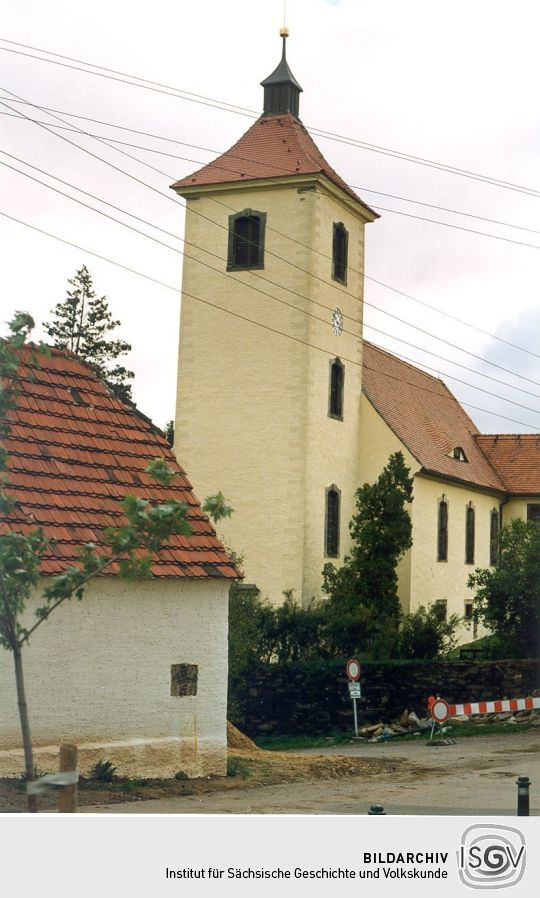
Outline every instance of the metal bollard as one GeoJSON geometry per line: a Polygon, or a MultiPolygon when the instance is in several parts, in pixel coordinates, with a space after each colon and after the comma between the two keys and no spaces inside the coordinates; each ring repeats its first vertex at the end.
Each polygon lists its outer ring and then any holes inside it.
{"type": "Polygon", "coordinates": [[[386,815],[384,808],[381,804],[373,804],[368,811],[368,815],[386,815]]]}
{"type": "Polygon", "coordinates": [[[526,776],[519,776],[516,782],[518,789],[517,816],[529,816],[529,799],[530,779],[526,776]]]}

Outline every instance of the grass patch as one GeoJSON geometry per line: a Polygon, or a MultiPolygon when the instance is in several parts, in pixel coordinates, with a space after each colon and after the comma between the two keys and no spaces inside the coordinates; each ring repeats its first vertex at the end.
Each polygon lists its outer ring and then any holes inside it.
{"type": "Polygon", "coordinates": [[[239,777],[245,779],[252,775],[250,765],[244,758],[230,754],[227,760],[227,776],[232,777],[239,777]]]}
{"type": "MultiPolygon", "coordinates": [[[[261,736],[255,740],[258,747],[265,750],[282,752],[292,750],[316,748],[325,748],[349,743],[353,734],[340,732],[322,736],[297,735],[293,736],[261,736]]],[[[480,724],[469,722],[445,724],[446,731],[443,735],[449,738],[476,737],[526,732],[532,728],[529,722],[510,724],[505,722],[480,724]]],[[[376,743],[360,743],[377,745],[387,742],[429,740],[431,729],[416,731],[381,740],[376,743]]]]}
{"type": "Polygon", "coordinates": [[[255,741],[258,747],[265,750],[274,751],[283,751],[308,748],[328,747],[334,745],[339,745],[350,742],[353,732],[334,732],[327,735],[316,736],[302,735],[286,736],[288,735],[270,736],[259,736],[255,741]]]}

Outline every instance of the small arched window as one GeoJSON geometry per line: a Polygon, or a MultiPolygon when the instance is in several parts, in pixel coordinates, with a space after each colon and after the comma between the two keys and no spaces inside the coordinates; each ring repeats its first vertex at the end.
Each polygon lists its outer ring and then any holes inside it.
{"type": "Polygon", "coordinates": [[[228,270],[264,268],[264,239],[266,214],[249,209],[246,209],[229,217],[228,270]]]}
{"type": "Polygon", "coordinates": [[[474,564],[475,548],[475,510],[471,501],[466,508],[466,523],[465,546],[465,564],[474,564]]]}
{"type": "Polygon", "coordinates": [[[339,557],[340,521],[340,491],[334,483],[326,491],[325,537],[325,555],[331,557],[339,557]]]}
{"type": "Polygon", "coordinates": [[[439,501],[438,508],[437,548],[437,561],[447,561],[448,557],[448,504],[444,495],[439,501]]]}
{"type": "Polygon", "coordinates": [[[345,285],[347,281],[348,245],[348,233],[342,222],[333,224],[333,254],[332,277],[345,285]]]}
{"type": "Polygon", "coordinates": [[[490,565],[494,566],[498,563],[499,547],[498,543],[499,541],[499,510],[494,508],[491,512],[490,517],[490,565]]]}
{"type": "Polygon", "coordinates": [[[329,407],[328,413],[330,417],[343,421],[343,406],[344,384],[344,366],[338,357],[330,361],[329,407]]]}

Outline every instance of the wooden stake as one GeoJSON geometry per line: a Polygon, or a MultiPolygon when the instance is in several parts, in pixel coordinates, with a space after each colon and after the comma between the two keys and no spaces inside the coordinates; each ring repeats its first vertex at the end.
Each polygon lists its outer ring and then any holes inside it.
{"type": "MultiPolygon", "coordinates": [[[[59,813],[73,813],[77,812],[77,783],[61,787],[59,794],[59,813]]],[[[70,744],[62,744],[60,747],[60,772],[73,771],[77,769],[77,746],[70,744]]]]}

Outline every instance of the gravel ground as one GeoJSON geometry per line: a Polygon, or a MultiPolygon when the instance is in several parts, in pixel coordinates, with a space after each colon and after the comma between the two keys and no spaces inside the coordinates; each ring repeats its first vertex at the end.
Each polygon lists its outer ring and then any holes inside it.
{"type": "Polygon", "coordinates": [[[366,771],[344,778],[330,778],[328,768],[325,776],[277,785],[240,785],[225,792],[180,796],[82,808],[83,813],[208,814],[366,814],[372,803],[382,803],[389,814],[486,815],[515,815],[517,792],[515,781],[519,775],[527,775],[532,780],[531,797],[531,815],[540,815],[540,733],[538,729],[522,733],[461,738],[455,745],[433,748],[422,742],[363,744],[350,744],[288,753],[290,757],[337,756],[344,758],[385,761],[379,770],[366,771]]]}

